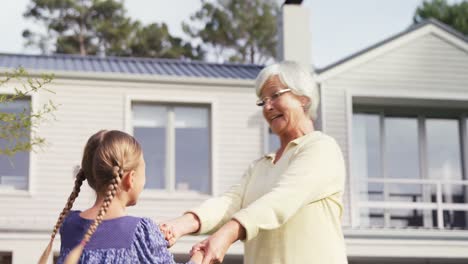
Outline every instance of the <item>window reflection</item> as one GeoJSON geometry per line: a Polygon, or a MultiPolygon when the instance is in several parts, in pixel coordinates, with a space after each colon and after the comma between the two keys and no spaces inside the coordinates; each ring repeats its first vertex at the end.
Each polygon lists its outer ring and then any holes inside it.
{"type": "Polygon", "coordinates": [[[166,171],[165,167],[166,161],[166,143],[167,137],[166,133],[167,129],[167,116],[168,114],[167,107],[163,106],[148,104],[133,104],[133,132],[135,137],[139,142],[143,149],[146,166],[146,181],[145,188],[152,189],[164,189],[166,184],[165,175],[166,171]]]}
{"type": "MultiPolygon", "coordinates": [[[[418,132],[418,121],[416,117],[412,118],[408,117],[385,117],[385,162],[386,178],[395,178],[416,179],[421,178],[419,168],[419,155],[418,132]]],[[[389,186],[389,200],[404,201],[411,202],[417,200],[421,201],[422,195],[422,188],[420,185],[408,184],[394,184],[389,186]]]]}
{"type": "MultiPolygon", "coordinates": [[[[426,120],[427,138],[428,177],[431,179],[440,179],[445,181],[462,180],[461,159],[461,145],[460,141],[458,120],[442,119],[430,119],[426,120]]],[[[463,191],[463,186],[447,184],[443,186],[443,197],[446,202],[455,202],[462,203],[465,201],[463,191]]],[[[433,195],[435,195],[435,188],[432,188],[433,195]]]]}
{"type": "MultiPolygon", "coordinates": [[[[360,207],[360,226],[405,227],[411,226],[418,227],[439,227],[437,210],[423,210],[416,207],[421,203],[430,203],[435,204],[437,200],[437,183],[441,184],[441,196],[443,204],[451,204],[456,203],[465,204],[467,187],[459,182],[466,179],[463,175],[462,161],[464,157],[462,144],[468,135],[461,135],[460,118],[433,118],[421,113],[414,117],[408,116],[387,115],[383,112],[363,113],[357,112],[353,114],[352,169],[351,173],[359,186],[359,200],[392,205],[404,204],[406,209],[360,207]],[[438,180],[435,182],[427,182],[431,180],[438,180]],[[416,208],[411,208],[413,203],[416,208]]],[[[443,228],[468,228],[468,215],[466,211],[443,210],[440,215],[443,220],[443,228]]],[[[468,126],[468,121],[463,118],[463,122],[468,126]]]]}
{"type": "MultiPolygon", "coordinates": [[[[28,151],[23,151],[21,152],[17,152],[14,156],[0,155],[0,188],[5,189],[10,189],[25,190],[28,188],[29,166],[30,155],[28,151]]],[[[19,114],[24,112],[28,114],[30,110],[29,109],[30,100],[16,100],[7,104],[2,104],[0,108],[0,113],[15,114],[19,114]]],[[[15,146],[18,141],[8,142],[7,140],[0,138],[0,149],[11,148],[15,146]]],[[[19,142],[27,142],[30,138],[21,138],[19,142]]],[[[1,120],[0,125],[2,125],[1,120]]]]}
{"type": "Polygon", "coordinates": [[[209,109],[205,107],[192,107],[178,106],[174,108],[175,113],[176,147],[176,190],[196,190],[203,193],[208,193],[211,188],[209,174],[210,176],[210,148],[209,109]]]}
{"type": "Polygon", "coordinates": [[[380,125],[380,115],[376,114],[353,114],[353,158],[352,163],[353,175],[356,175],[360,184],[360,198],[366,200],[383,200],[383,184],[379,183],[366,183],[367,178],[382,178],[381,167],[381,148],[380,125]]]}
{"type": "Polygon", "coordinates": [[[134,103],[132,107],[133,115],[133,125],[134,135],[141,144],[145,155],[147,180],[144,188],[153,189],[173,189],[177,191],[187,191],[191,190],[203,193],[209,193],[211,189],[210,177],[211,173],[210,110],[208,106],[159,104],[134,103]],[[175,164],[174,175],[168,175],[168,164],[175,164]],[[168,187],[167,177],[176,177],[172,181],[176,185],[168,187]],[[173,138],[174,143],[169,145],[169,137],[173,138]]]}

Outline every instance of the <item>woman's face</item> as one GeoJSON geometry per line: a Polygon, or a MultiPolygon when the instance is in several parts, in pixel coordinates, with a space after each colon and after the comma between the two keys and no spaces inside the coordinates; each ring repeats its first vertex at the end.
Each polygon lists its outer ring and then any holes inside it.
{"type": "MultiPolygon", "coordinates": [[[[266,100],[263,109],[263,114],[270,127],[274,133],[280,136],[292,132],[300,127],[300,123],[306,115],[304,111],[303,105],[307,102],[307,98],[303,96],[298,96],[289,91],[279,96],[273,100],[266,100]]],[[[260,98],[270,97],[278,91],[288,88],[286,85],[282,84],[278,76],[274,75],[265,82],[261,90],[260,98]]]]}

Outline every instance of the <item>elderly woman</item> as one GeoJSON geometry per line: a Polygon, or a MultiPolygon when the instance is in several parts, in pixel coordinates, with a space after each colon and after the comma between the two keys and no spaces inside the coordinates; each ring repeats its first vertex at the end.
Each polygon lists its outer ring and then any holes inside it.
{"type": "Polygon", "coordinates": [[[249,167],[240,183],[234,186],[220,197],[209,199],[200,206],[187,212],[183,216],[167,222],[161,227],[169,233],[166,238],[171,246],[182,235],[210,233],[214,233],[192,248],[192,252],[202,250],[206,256],[202,264],[221,262],[229,246],[238,240],[243,240],[245,244],[244,263],[249,264],[340,264],[347,263],[343,236],[341,228],[341,219],[343,211],[342,198],[344,187],[345,173],[344,162],[341,151],[334,139],[314,129],[314,123],[319,101],[317,86],[309,72],[293,62],[282,62],[265,67],[259,74],[256,80],[257,105],[262,107],[264,117],[273,132],[279,136],[281,144],[280,149],[253,162],[249,167]]]}

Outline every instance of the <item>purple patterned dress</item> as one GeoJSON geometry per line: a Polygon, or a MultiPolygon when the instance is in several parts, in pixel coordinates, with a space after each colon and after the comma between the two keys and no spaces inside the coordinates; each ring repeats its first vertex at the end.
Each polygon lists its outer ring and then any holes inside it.
{"type": "MultiPolygon", "coordinates": [[[[103,221],[99,226],[84,250],[80,259],[79,263],[94,264],[126,263],[131,264],[137,263],[160,264],[175,264],[173,255],[167,250],[167,242],[157,226],[153,221],[147,218],[143,218],[127,216],[117,218],[103,221]]],[[[79,244],[92,221],[84,218],[80,217],[80,211],[71,211],[63,223],[60,229],[61,241],[61,249],[57,264],[62,264],[66,256],[73,248],[79,244]]]]}

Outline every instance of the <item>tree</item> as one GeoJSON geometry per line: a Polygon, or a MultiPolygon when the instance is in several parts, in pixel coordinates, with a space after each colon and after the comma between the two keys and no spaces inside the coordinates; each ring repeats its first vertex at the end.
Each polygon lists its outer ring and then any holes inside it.
{"type": "Polygon", "coordinates": [[[204,54],[202,51],[200,46],[193,48],[191,44],[183,41],[181,38],[173,37],[169,32],[167,25],[164,23],[159,24],[157,23],[153,23],[145,27],[139,26],[136,32],[130,47],[132,56],[143,57],[172,58],[187,58],[199,60],[203,59],[204,54]]]}
{"type": "Polygon", "coordinates": [[[271,0],[218,0],[215,2],[202,0],[202,8],[189,18],[196,25],[201,23],[201,27],[193,26],[183,22],[183,30],[193,38],[199,39],[208,46],[205,52],[213,51],[218,59],[228,59],[229,61],[255,63],[264,63],[276,56],[277,30],[277,25],[276,18],[279,12],[279,8],[275,1],[271,0]]]}
{"type": "Polygon", "coordinates": [[[29,30],[23,31],[23,36],[28,40],[28,44],[39,46],[44,51],[51,48],[44,41],[48,40],[55,41],[55,52],[60,53],[68,53],[85,55],[90,54],[96,54],[101,46],[111,53],[117,55],[124,54],[127,49],[126,41],[132,30],[134,25],[125,15],[126,12],[122,2],[113,0],[33,0],[24,15],[27,18],[33,18],[44,24],[47,32],[46,37],[42,35],[34,33],[29,30]]]}
{"type": "Polygon", "coordinates": [[[51,100],[38,108],[37,111],[31,112],[30,107],[26,108],[20,113],[14,113],[4,110],[2,106],[8,106],[16,101],[28,98],[33,94],[38,93],[43,91],[52,92],[52,91],[44,87],[53,80],[53,75],[44,75],[39,78],[31,78],[24,69],[20,68],[11,72],[7,72],[3,74],[4,78],[0,82],[0,87],[4,86],[10,82],[16,82],[20,84],[21,88],[15,88],[14,93],[10,95],[0,93],[0,155],[13,156],[19,152],[30,151],[45,144],[45,138],[38,136],[36,131],[38,127],[52,116],[57,107],[51,100]]]}
{"type": "Polygon", "coordinates": [[[34,19],[44,24],[47,34],[39,34],[26,29],[23,33],[28,45],[39,47],[43,53],[53,52],[57,53],[93,55],[103,51],[106,55],[119,56],[144,56],[172,58],[191,58],[196,59],[204,57],[199,48],[193,48],[190,44],[170,35],[166,25],[152,24],[144,28],[139,22],[131,20],[127,15],[122,0],[32,0],[23,16],[34,19]]]}
{"type": "Polygon", "coordinates": [[[419,23],[425,19],[432,18],[436,19],[452,27],[465,35],[468,35],[468,1],[463,1],[459,3],[448,4],[446,0],[432,0],[430,1],[424,1],[416,10],[413,19],[413,23],[419,23]]]}

